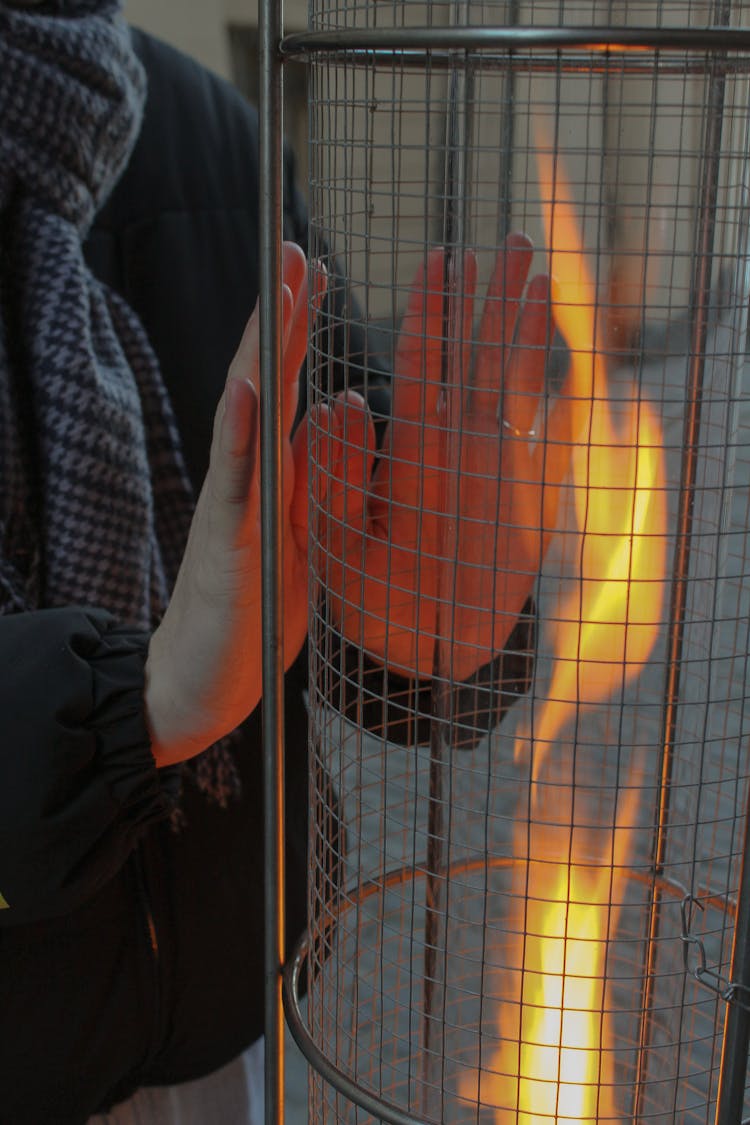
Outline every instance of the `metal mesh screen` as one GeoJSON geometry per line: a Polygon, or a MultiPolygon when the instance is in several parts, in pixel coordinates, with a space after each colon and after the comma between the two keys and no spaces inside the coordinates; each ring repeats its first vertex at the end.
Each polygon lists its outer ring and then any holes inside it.
{"type": "MultiPolygon", "coordinates": [[[[330,1064],[386,1105],[428,1122],[713,1122],[726,1000],[718,994],[728,981],[747,798],[748,732],[750,417],[747,394],[749,60],[742,51],[606,47],[487,50],[313,56],[309,62],[311,262],[329,272],[329,300],[313,326],[310,368],[313,560],[310,684],[312,799],[307,1029],[330,1064]],[[390,372],[394,387],[392,422],[379,417],[390,372]],[[378,425],[374,438],[354,391],[369,399],[378,425]]],[[[750,5],[694,3],[311,3],[311,29],[497,25],[703,28],[715,22],[750,27],[750,5]]],[[[309,1114],[315,1122],[373,1120],[319,1076],[312,1076],[309,1114]]]]}

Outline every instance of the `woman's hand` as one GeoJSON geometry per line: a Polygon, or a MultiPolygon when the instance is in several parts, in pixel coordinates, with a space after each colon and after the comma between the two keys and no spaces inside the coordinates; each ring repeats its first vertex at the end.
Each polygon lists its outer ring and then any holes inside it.
{"type": "Polygon", "coordinates": [[[441,250],[431,252],[415,280],[400,333],[395,364],[392,418],[374,474],[375,438],[362,401],[350,394],[337,400],[328,423],[334,444],[332,479],[320,532],[328,557],[318,556],[330,605],[346,638],[392,668],[410,676],[426,677],[437,671],[455,681],[463,680],[502,648],[537,578],[556,517],[558,487],[567,468],[563,402],[546,409],[545,372],[552,322],[548,276],[535,276],[524,293],[534,249],[525,235],[511,235],[497,259],[484,305],[473,366],[471,336],[476,280],[476,259],[468,253],[458,271],[441,250]],[[547,429],[547,443],[536,440],[535,427],[547,429]]]}
{"type": "MultiPolygon", "coordinates": [[[[234,359],[215,415],[210,465],[198,502],[175,588],[162,621],[152,637],[146,665],[146,709],[156,763],[161,767],[193,756],[238,725],[253,710],[262,693],[260,471],[258,392],[259,356],[259,319],[256,305],[234,359]]],[[[308,569],[306,424],[283,447],[283,483],[285,523],[283,531],[284,657],[287,668],[299,652],[307,631],[308,569]]],[[[307,269],[302,250],[285,243],[283,261],[283,431],[289,435],[297,408],[300,367],[306,353],[308,332],[307,269]]],[[[326,284],[322,271],[315,271],[321,288],[326,284]]]]}

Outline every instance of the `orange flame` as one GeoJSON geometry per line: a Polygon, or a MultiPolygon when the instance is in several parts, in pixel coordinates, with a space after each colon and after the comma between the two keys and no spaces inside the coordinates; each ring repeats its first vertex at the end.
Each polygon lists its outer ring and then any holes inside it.
{"type": "Polygon", "coordinates": [[[599,890],[592,868],[533,862],[528,866],[533,896],[526,902],[524,954],[520,974],[520,1006],[505,1005],[503,1027],[507,1036],[511,1018],[515,1016],[518,1042],[505,1038],[494,1061],[492,1077],[482,1074],[481,1093],[483,1103],[496,1109],[518,1110],[518,1125],[538,1125],[561,1122],[593,1122],[613,1113],[611,1055],[598,1049],[604,1023],[604,986],[609,919],[607,903],[596,900],[599,890]]]}
{"type": "MultiPolygon", "coordinates": [[[[622,876],[636,824],[638,788],[633,784],[618,814],[615,829],[583,832],[541,823],[532,826],[529,846],[534,858],[516,866],[512,898],[524,913],[517,921],[520,936],[503,974],[511,983],[510,997],[501,1003],[498,1025],[502,1038],[487,1068],[463,1076],[459,1090],[461,1097],[495,1111],[497,1125],[588,1125],[617,1119],[611,1021],[606,994],[607,958],[610,936],[615,930],[624,892],[622,876]],[[568,854],[569,863],[559,863],[560,854],[568,854]]],[[[524,825],[517,829],[517,850],[526,846],[524,825]]],[[[562,820],[558,807],[555,819],[562,820]]]]}
{"type": "Polygon", "coordinates": [[[607,1073],[610,1056],[597,1050],[604,1010],[604,980],[606,963],[607,903],[599,900],[597,882],[590,869],[556,865],[542,874],[539,863],[530,864],[530,876],[538,887],[540,874],[545,878],[545,901],[527,904],[527,946],[524,962],[521,1002],[521,1059],[518,1100],[522,1123],[546,1120],[596,1121],[600,1099],[608,1102],[612,1076],[607,1073]]]}
{"type": "MultiPolygon", "coordinates": [[[[539,156],[541,180],[547,182],[545,219],[550,256],[556,320],[570,350],[570,434],[573,441],[572,478],[580,567],[572,594],[563,595],[554,630],[554,658],[548,698],[534,717],[533,736],[517,739],[516,756],[530,745],[533,752],[533,780],[537,782],[550,748],[580,707],[600,704],[641,672],[657,639],[665,583],[666,521],[662,432],[655,411],[630,389],[625,398],[612,405],[603,353],[600,348],[596,289],[588,268],[569,191],[547,157],[539,156]]],[[[612,1041],[605,994],[607,952],[625,890],[623,875],[637,822],[635,785],[614,823],[594,834],[566,821],[558,806],[551,817],[542,818],[535,785],[535,822],[518,830],[515,854],[529,859],[517,863],[513,899],[524,906],[517,947],[507,968],[516,988],[500,1005],[499,1026],[503,1038],[489,1066],[462,1081],[461,1093],[495,1109],[497,1121],[531,1125],[616,1121],[612,1041]]],[[[557,788],[553,799],[558,804],[566,790],[557,788]]]]}
{"type": "MultiPolygon", "coordinates": [[[[664,591],[666,557],[664,472],[661,427],[653,408],[634,394],[614,405],[610,399],[604,356],[598,346],[596,289],[588,269],[569,193],[558,170],[554,179],[557,199],[543,206],[550,254],[556,321],[570,349],[570,426],[575,446],[572,457],[572,478],[577,528],[581,536],[579,578],[572,592],[563,599],[555,625],[555,659],[548,700],[534,728],[534,780],[538,779],[547,752],[579,707],[601,702],[640,673],[655,644],[664,591]]],[[[549,158],[539,154],[541,179],[553,183],[549,158]]],[[[519,738],[517,757],[529,740],[519,738]]]]}

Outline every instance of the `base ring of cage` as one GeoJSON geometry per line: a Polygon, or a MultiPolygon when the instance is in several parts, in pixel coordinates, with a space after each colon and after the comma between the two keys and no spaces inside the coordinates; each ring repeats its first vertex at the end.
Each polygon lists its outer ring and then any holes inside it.
{"type": "MultiPolygon", "coordinates": [[[[306,1060],[318,1075],[352,1103],[388,1125],[425,1125],[425,1119],[407,1111],[364,1088],[339,1067],[330,1061],[314,1041],[308,1029],[301,1009],[300,980],[306,968],[310,949],[310,935],[307,929],[301,936],[283,969],[282,992],[284,1011],[291,1034],[306,1060]]],[[[429,875],[425,870],[408,866],[393,869],[382,877],[362,884],[355,895],[341,902],[343,914],[359,906],[372,896],[394,887],[429,875]]],[[[684,902],[693,896],[687,894],[685,887],[677,881],[647,870],[630,870],[627,879],[649,886],[654,896],[684,902]]],[[[443,875],[469,874],[473,871],[509,868],[521,861],[512,857],[497,856],[465,861],[450,865],[443,875]]],[[[697,895],[705,906],[709,906],[735,919],[736,902],[707,891],[699,890],[697,895]]],[[[685,959],[685,974],[695,975],[685,959]]]]}
{"type": "Polygon", "coordinates": [[[305,1024],[300,1006],[299,983],[309,950],[309,936],[306,931],[297,943],[293,955],[284,968],[283,981],[283,994],[284,1010],[288,1026],[296,1043],[306,1060],[321,1077],[354,1104],[373,1115],[376,1119],[392,1125],[425,1125],[424,1120],[405,1111],[364,1089],[327,1058],[311,1037],[305,1024]]]}

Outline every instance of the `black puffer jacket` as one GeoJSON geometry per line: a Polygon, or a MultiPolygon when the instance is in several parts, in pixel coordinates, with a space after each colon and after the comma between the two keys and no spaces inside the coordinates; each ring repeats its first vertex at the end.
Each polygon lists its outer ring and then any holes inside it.
{"type": "MultiPolygon", "coordinates": [[[[167,819],[175,789],[174,771],[156,775],[142,712],[143,668],[147,638],[127,631],[97,609],[69,608],[0,618],[0,712],[3,716],[0,771],[0,891],[11,906],[0,914],[0,1121],[9,1125],[80,1122],[145,1083],[173,1083],[205,1074],[238,1054],[262,1032],[263,866],[259,713],[246,723],[246,745],[238,755],[243,799],[225,809],[210,804],[188,783],[183,798],[185,830],[175,832],[167,819]]],[[[188,470],[197,487],[205,474],[213,415],[230,359],[257,296],[257,130],[255,114],[233,90],[178,53],[137,32],[135,45],[148,73],[150,93],[142,133],[125,175],[91,231],[86,254],[95,274],[118,290],[138,310],[156,349],[178,421],[188,470]]],[[[306,716],[300,702],[307,676],[304,653],[288,676],[289,926],[297,934],[305,922],[306,716]]],[[[290,163],[286,234],[299,241],[305,237],[304,213],[292,188],[290,163]]]]}
{"type": "MultiPolygon", "coordinates": [[[[176,832],[167,819],[176,787],[174,770],[158,775],[150,754],[141,705],[147,637],[127,631],[97,609],[74,607],[0,618],[0,891],[11,906],[0,911],[0,1122],[9,1125],[72,1125],[126,1097],[141,1084],[171,1084],[204,1075],[237,1055],[262,1033],[263,865],[259,712],[249,718],[239,759],[243,798],[225,809],[210,804],[188,783],[182,798],[185,828],[176,832]]],[[[206,470],[213,414],[231,357],[258,291],[257,126],[255,114],[232,89],[171,49],[136,32],[135,44],[148,73],[150,92],[144,126],[128,170],[96,222],[86,252],[95,274],[119,291],[140,314],[160,360],[179,425],[190,475],[197,487],[206,470]]],[[[290,939],[303,927],[306,826],[306,660],[304,652],[287,675],[288,916],[290,939]]],[[[286,236],[305,244],[305,217],[287,164],[286,236]]],[[[526,683],[526,655],[506,664],[501,710],[526,683]]],[[[394,735],[412,736],[397,702],[408,686],[394,683],[390,717],[394,735]]],[[[387,411],[387,394],[376,374],[369,393],[375,410],[387,411]]],[[[522,651],[528,639],[522,631],[516,639],[522,651]]]]}

